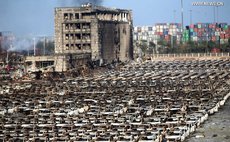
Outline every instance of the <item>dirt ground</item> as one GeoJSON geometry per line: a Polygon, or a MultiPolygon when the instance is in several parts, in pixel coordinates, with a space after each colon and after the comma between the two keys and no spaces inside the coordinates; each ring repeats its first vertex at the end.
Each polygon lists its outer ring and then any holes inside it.
{"type": "Polygon", "coordinates": [[[221,107],[218,112],[214,114],[209,116],[208,120],[202,125],[201,125],[199,129],[198,127],[195,133],[191,134],[189,138],[185,140],[187,141],[185,142],[230,142],[230,99],[228,99],[224,106],[221,107]]]}

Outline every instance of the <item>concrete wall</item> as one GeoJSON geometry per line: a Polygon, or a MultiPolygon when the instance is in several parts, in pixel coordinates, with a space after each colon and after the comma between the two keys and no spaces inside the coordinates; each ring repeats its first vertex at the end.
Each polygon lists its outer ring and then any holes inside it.
{"type": "MultiPolygon", "coordinates": [[[[77,68],[79,66],[83,65],[87,63],[87,61],[91,60],[91,54],[57,54],[53,56],[27,56],[25,60],[25,62],[29,64],[30,62],[32,65],[32,70],[37,70],[36,64],[43,63],[41,62],[53,61],[54,63],[53,65],[55,69],[55,71],[60,72],[66,71],[70,69],[77,68]]],[[[40,68],[39,66],[38,68],[40,68]]]]}
{"type": "Polygon", "coordinates": [[[101,49],[101,45],[99,39],[98,25],[98,21],[97,19],[93,19],[91,23],[91,48],[92,60],[99,60],[101,55],[100,51],[101,49]]]}
{"type": "Polygon", "coordinates": [[[122,24],[119,24],[120,40],[120,59],[121,61],[125,61],[128,60],[133,59],[133,42],[132,33],[132,29],[131,25],[130,25],[126,23],[122,24]]]}
{"type": "Polygon", "coordinates": [[[116,38],[118,38],[118,31],[117,24],[114,22],[100,22],[99,36],[101,45],[101,57],[104,61],[105,63],[109,63],[118,58],[116,52],[119,47],[117,46],[120,44],[115,42],[116,38]]]}
{"type": "Polygon", "coordinates": [[[63,21],[63,14],[62,10],[58,9],[55,9],[55,53],[62,53],[63,49],[62,50],[63,41],[62,32],[63,34],[63,29],[62,25],[63,21]]]}

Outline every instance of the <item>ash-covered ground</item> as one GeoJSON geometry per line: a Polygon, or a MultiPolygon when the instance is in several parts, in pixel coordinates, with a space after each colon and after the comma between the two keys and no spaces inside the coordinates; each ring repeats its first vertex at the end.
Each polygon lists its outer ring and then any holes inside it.
{"type": "Polygon", "coordinates": [[[218,112],[213,115],[209,116],[208,120],[199,128],[197,128],[197,131],[189,137],[186,141],[187,142],[229,142],[230,140],[230,99],[227,100],[229,101],[226,101],[225,105],[220,108],[218,112]]]}

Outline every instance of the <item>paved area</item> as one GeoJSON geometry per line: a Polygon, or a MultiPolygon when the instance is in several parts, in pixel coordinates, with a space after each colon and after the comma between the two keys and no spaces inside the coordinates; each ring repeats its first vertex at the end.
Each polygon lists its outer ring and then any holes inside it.
{"type": "Polygon", "coordinates": [[[194,134],[191,134],[190,138],[187,139],[186,142],[230,142],[230,99],[228,99],[228,100],[223,107],[220,108],[218,112],[213,115],[209,116],[208,120],[199,128],[197,130],[194,134]]]}

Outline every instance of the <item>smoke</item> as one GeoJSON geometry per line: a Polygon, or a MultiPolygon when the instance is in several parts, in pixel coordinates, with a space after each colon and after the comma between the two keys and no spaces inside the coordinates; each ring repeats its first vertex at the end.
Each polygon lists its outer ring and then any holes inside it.
{"type": "Polygon", "coordinates": [[[57,0],[58,5],[63,6],[69,6],[67,7],[71,6],[69,7],[74,6],[79,6],[83,4],[90,3],[93,5],[98,6],[102,5],[103,1],[104,0],[57,0]]]}
{"type": "Polygon", "coordinates": [[[82,5],[80,4],[91,3],[93,5],[97,5],[98,6],[102,4],[102,0],[72,0],[72,3],[75,5],[80,5],[78,4],[82,5]]]}
{"type": "Polygon", "coordinates": [[[20,39],[16,39],[13,41],[14,42],[10,44],[10,48],[9,46],[7,51],[14,51],[19,52],[24,51],[28,51],[33,49],[34,43],[33,39],[25,38],[18,38],[20,39]]]}

